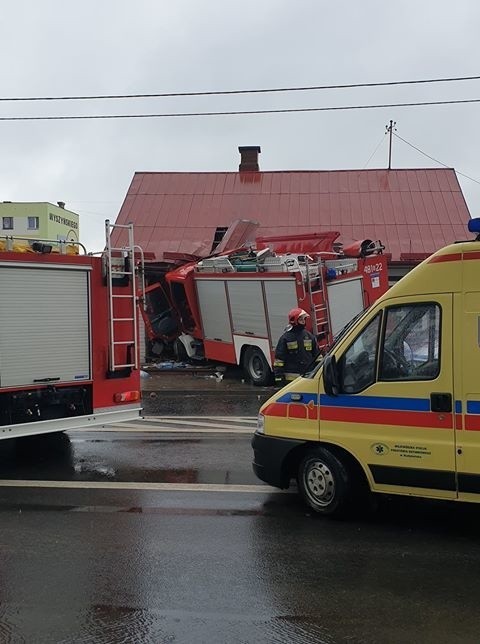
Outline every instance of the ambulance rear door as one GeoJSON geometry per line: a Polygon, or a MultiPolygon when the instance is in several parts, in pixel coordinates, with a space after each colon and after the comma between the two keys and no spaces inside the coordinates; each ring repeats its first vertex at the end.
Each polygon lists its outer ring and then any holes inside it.
{"type": "Polygon", "coordinates": [[[469,290],[463,294],[455,310],[455,322],[459,331],[455,333],[455,341],[458,347],[458,359],[455,366],[457,371],[456,378],[462,383],[455,401],[458,427],[457,438],[457,459],[459,499],[469,501],[478,501],[480,493],[480,331],[480,293],[478,289],[478,262],[465,262],[465,281],[469,290]]]}

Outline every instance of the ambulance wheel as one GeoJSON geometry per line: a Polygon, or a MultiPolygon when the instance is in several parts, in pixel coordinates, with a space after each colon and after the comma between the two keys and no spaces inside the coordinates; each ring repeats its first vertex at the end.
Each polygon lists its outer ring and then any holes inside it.
{"type": "Polygon", "coordinates": [[[270,384],[272,379],[272,373],[262,350],[257,347],[251,346],[246,349],[243,361],[243,366],[246,376],[252,381],[254,385],[261,386],[265,386],[270,384]]]}
{"type": "Polygon", "coordinates": [[[352,490],[351,476],[344,463],[331,452],[325,448],[318,447],[308,452],[299,465],[297,481],[301,495],[306,503],[317,513],[331,516],[344,514],[348,507],[352,490]]]}

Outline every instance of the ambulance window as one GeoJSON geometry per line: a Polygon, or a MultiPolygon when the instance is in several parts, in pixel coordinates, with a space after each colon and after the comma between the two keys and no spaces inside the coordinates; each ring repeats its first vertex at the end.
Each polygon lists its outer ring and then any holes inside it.
{"type": "Polygon", "coordinates": [[[423,380],[435,379],[438,375],[440,367],[439,357],[440,337],[440,308],[438,304],[432,303],[418,304],[392,307],[387,310],[386,315],[385,331],[381,355],[379,379],[386,381],[423,380]]]}
{"type": "Polygon", "coordinates": [[[351,394],[359,392],[374,383],[376,371],[376,359],[381,316],[377,315],[363,330],[353,343],[347,350],[340,360],[340,387],[342,392],[351,394]]]}

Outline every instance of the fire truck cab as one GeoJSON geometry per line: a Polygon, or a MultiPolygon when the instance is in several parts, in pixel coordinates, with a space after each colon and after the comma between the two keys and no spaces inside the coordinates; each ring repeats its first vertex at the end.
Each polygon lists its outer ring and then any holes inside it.
{"type": "Polygon", "coordinates": [[[357,502],[360,495],[367,492],[407,495],[439,499],[480,502],[480,286],[480,219],[469,221],[469,231],[477,233],[477,240],[453,244],[438,251],[407,274],[342,332],[321,363],[270,398],[260,409],[257,429],[252,442],[254,453],[253,468],[259,478],[276,487],[287,488],[295,478],[304,501],[319,513],[327,515],[340,514],[357,502]]]}

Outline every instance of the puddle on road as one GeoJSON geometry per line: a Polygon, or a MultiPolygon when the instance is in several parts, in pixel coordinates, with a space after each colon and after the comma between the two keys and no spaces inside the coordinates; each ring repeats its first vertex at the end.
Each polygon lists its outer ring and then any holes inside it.
{"type": "Polygon", "coordinates": [[[151,506],[91,505],[57,505],[37,503],[21,504],[1,504],[0,513],[11,512],[25,513],[30,512],[60,512],[83,513],[97,513],[101,514],[110,513],[151,515],[178,516],[215,516],[222,517],[277,516],[285,513],[285,503],[281,506],[262,501],[254,507],[246,508],[237,508],[193,507],[188,505],[184,507],[151,506]]]}
{"type": "MultiPolygon", "coordinates": [[[[108,480],[113,482],[122,483],[126,482],[149,483],[185,484],[230,485],[243,485],[258,484],[259,482],[253,473],[246,472],[242,469],[236,470],[224,470],[201,468],[197,469],[193,468],[173,468],[165,469],[161,468],[157,469],[149,469],[127,470],[129,469],[118,470],[109,476],[108,480]]],[[[85,480],[85,476],[77,476],[75,480],[85,480]]],[[[84,475],[87,472],[77,472],[84,475]]]]}
{"type": "MultiPolygon", "coordinates": [[[[190,484],[257,484],[258,482],[252,471],[243,464],[232,466],[236,469],[227,469],[224,463],[218,465],[202,464],[198,467],[189,467],[188,460],[195,460],[197,456],[194,450],[184,454],[184,458],[177,458],[178,465],[173,467],[156,467],[156,460],[151,451],[150,445],[171,444],[171,440],[162,437],[155,441],[150,437],[138,441],[134,454],[122,451],[117,459],[109,449],[108,454],[95,448],[86,452],[73,446],[66,434],[55,435],[3,441],[0,445],[0,479],[23,480],[95,481],[190,484]]],[[[199,439],[176,437],[176,442],[181,443],[183,447],[190,446],[194,448],[203,442],[199,439]]],[[[112,441],[108,439],[92,439],[91,443],[111,445],[112,441]]]]}

